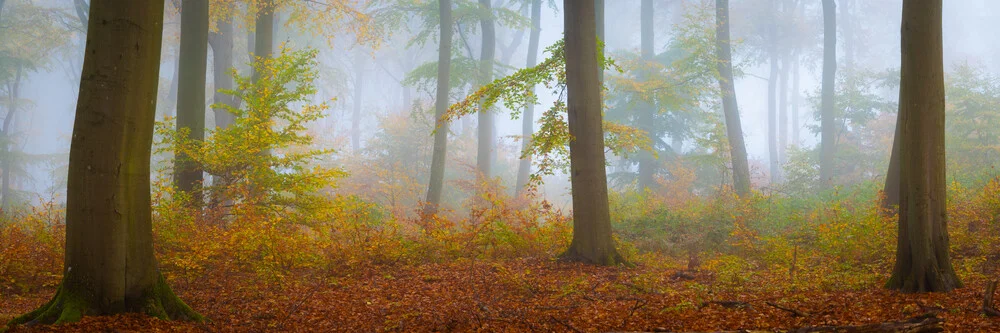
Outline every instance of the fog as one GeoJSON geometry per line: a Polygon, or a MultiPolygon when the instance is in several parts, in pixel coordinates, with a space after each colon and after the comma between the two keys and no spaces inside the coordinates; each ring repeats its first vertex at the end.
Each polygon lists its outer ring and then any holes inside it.
{"type": "MultiPolygon", "coordinates": [[[[356,44],[356,36],[348,32],[331,35],[313,34],[283,23],[289,16],[280,14],[276,40],[297,48],[310,47],[319,49],[320,75],[315,102],[335,99],[326,112],[328,117],[311,125],[318,138],[335,149],[340,161],[351,153],[352,106],[361,102],[360,143],[365,148],[380,127],[380,120],[394,114],[408,114],[414,104],[426,112],[433,112],[434,84],[402,86],[408,72],[427,62],[437,61],[436,31],[423,43],[412,43],[420,28],[420,18],[408,16],[409,23],[378,33],[381,39],[377,46],[356,44]]],[[[26,71],[19,87],[24,114],[14,118],[15,150],[47,159],[25,165],[25,171],[14,175],[13,188],[25,194],[22,203],[53,199],[63,201],[69,144],[82,59],[83,34],[70,0],[9,0],[0,23],[32,7],[58,19],[28,21],[28,29],[47,29],[61,33],[53,47],[34,56],[35,66],[26,71]]],[[[734,59],[743,69],[736,81],[736,95],[755,183],[767,187],[768,143],[768,93],[769,61],[762,47],[763,26],[768,23],[767,0],[732,0],[731,6],[734,59]]],[[[900,0],[839,0],[838,5],[838,76],[848,65],[878,73],[899,68],[900,0]],[[853,7],[845,16],[842,1],[853,7]],[[845,36],[845,19],[852,33],[845,36]]],[[[1000,67],[993,20],[1000,14],[1000,2],[986,0],[944,1],[944,56],[947,72],[956,64],[967,63],[997,74],[1000,67]]],[[[810,96],[818,96],[822,63],[822,10],[819,1],[784,1],[797,3],[800,12],[794,27],[804,38],[797,47],[801,61],[799,91],[789,93],[799,98],[799,122],[800,142],[789,142],[808,150],[817,146],[819,134],[809,129],[818,126],[810,96]]],[[[606,52],[613,59],[623,53],[640,53],[640,0],[606,0],[606,52]]],[[[510,109],[495,108],[499,159],[494,170],[508,188],[514,186],[522,121],[509,118],[510,109]]],[[[713,5],[691,0],[661,0],[655,1],[654,53],[665,52],[688,14],[713,5]]],[[[169,93],[177,58],[179,22],[175,1],[167,1],[160,75],[159,120],[173,113],[169,93]]],[[[508,28],[497,22],[497,61],[507,60],[505,74],[524,67],[528,43],[524,27],[508,28]]],[[[561,3],[547,1],[542,5],[539,60],[549,56],[542,51],[562,37],[561,3]]],[[[478,27],[465,26],[454,37],[455,55],[478,57],[481,42],[478,27]]],[[[566,175],[546,176],[545,195],[560,205],[568,205],[566,175]]],[[[236,20],[236,68],[246,70],[246,23],[236,20]]],[[[20,31],[3,36],[5,48],[11,50],[35,43],[38,36],[20,31]]],[[[557,93],[540,88],[536,114],[553,103],[557,93]]],[[[523,2],[494,0],[494,6],[528,15],[523,2]]],[[[897,95],[894,87],[879,88],[877,94],[893,104],[897,95]]],[[[452,89],[452,103],[470,93],[471,85],[452,89]]],[[[693,138],[684,140],[684,152],[704,151],[693,138]]],[[[473,116],[452,126],[455,132],[474,124],[473,116]]],[[[13,78],[5,75],[4,93],[9,95],[13,78]]],[[[877,129],[892,131],[892,121],[877,129]]],[[[880,168],[889,158],[884,155],[876,163],[880,168]]],[[[462,150],[463,142],[454,142],[451,147],[462,150]]],[[[330,22],[331,26],[347,26],[346,22],[330,22]]],[[[208,77],[211,88],[211,53],[208,77]]],[[[362,9],[385,8],[376,4],[362,9]]],[[[210,111],[208,124],[214,123],[210,111]]],[[[408,121],[406,116],[393,121],[408,121]]],[[[891,132],[880,134],[891,138],[891,132]]]]}

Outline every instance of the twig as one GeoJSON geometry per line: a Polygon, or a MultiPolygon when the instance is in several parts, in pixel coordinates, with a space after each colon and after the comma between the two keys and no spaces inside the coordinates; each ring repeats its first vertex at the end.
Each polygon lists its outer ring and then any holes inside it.
{"type": "Polygon", "coordinates": [[[809,315],[808,313],[798,310],[792,308],[784,307],[772,302],[768,301],[764,303],[766,304],[783,311],[790,312],[793,316],[804,317],[808,317],[809,315]]]}
{"type": "Polygon", "coordinates": [[[630,308],[628,315],[624,318],[621,325],[624,330],[627,324],[628,320],[635,314],[635,312],[643,307],[648,304],[648,301],[644,299],[637,299],[635,300],[636,304],[630,308]]]}
{"type": "Polygon", "coordinates": [[[740,301],[706,301],[701,304],[700,308],[706,307],[712,304],[716,304],[721,306],[725,308],[731,308],[742,309],[751,308],[751,305],[749,303],[740,301]]]}
{"type": "Polygon", "coordinates": [[[571,330],[578,333],[582,333],[584,332],[569,323],[563,321],[553,316],[550,316],[550,319],[555,322],[558,323],[571,330]]]}

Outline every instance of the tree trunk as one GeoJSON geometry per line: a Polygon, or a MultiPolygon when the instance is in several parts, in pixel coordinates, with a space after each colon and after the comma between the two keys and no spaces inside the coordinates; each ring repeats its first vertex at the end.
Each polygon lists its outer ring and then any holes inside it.
{"type": "Polygon", "coordinates": [[[788,81],[790,69],[790,52],[786,50],[782,51],[781,66],[779,76],[780,83],[779,88],[778,111],[778,156],[779,166],[783,167],[787,161],[788,131],[788,89],[789,83],[788,81]]]}
{"type": "MultiPolygon", "coordinates": [[[[181,31],[179,61],[179,75],[177,101],[178,108],[176,126],[178,131],[185,128],[189,130],[187,137],[192,140],[200,141],[204,139],[205,120],[207,56],[209,21],[208,0],[184,0],[182,5],[181,18],[181,31]]],[[[179,150],[175,153],[174,168],[174,184],[180,192],[191,194],[194,207],[200,207],[202,203],[201,191],[197,189],[203,181],[203,173],[200,167],[179,150]]]]}
{"type": "Polygon", "coordinates": [[[595,3],[588,1],[564,0],[564,15],[568,122],[569,134],[574,138],[570,142],[570,163],[573,210],[573,236],[569,249],[560,256],[568,260],[604,265],[614,265],[623,261],[614,246],[610,220],[602,122],[601,85],[598,76],[596,22],[595,3]]]}
{"type": "Polygon", "coordinates": [[[883,190],[882,208],[890,212],[897,208],[900,203],[900,140],[902,140],[902,127],[901,118],[897,115],[893,144],[891,148],[890,157],[888,168],[885,178],[885,182],[883,190]]]}
{"type": "Polygon", "coordinates": [[[151,220],[150,175],[150,157],[153,134],[164,8],[162,0],[132,1],[93,0],[83,71],[71,145],[67,197],[65,266],[63,281],[54,298],[37,310],[12,320],[12,324],[33,323],[44,324],[78,321],[82,316],[134,312],[143,313],[165,319],[201,320],[202,318],[174,295],[158,269],[154,254],[151,220]]]}
{"type": "Polygon", "coordinates": [[[901,42],[901,72],[899,106],[899,121],[902,125],[900,140],[900,210],[898,228],[896,263],[886,287],[906,292],[946,292],[962,286],[952,267],[949,255],[949,238],[947,230],[945,150],[945,99],[942,40],[942,0],[908,0],[903,3],[901,42]]]}
{"type": "MultiPolygon", "coordinates": [[[[520,161],[516,181],[516,190],[519,195],[523,194],[529,180],[532,159],[528,152],[533,133],[534,119],[534,103],[528,103],[522,115],[522,147],[521,151],[522,157],[520,161]]],[[[537,65],[537,56],[539,45],[541,0],[533,0],[531,4],[531,21],[532,26],[529,38],[526,67],[530,68],[537,65]]],[[[536,93],[533,87],[532,94],[536,93]]]]}
{"type": "MultiPolygon", "coordinates": [[[[654,37],[653,24],[654,10],[652,0],[642,0],[641,5],[640,25],[641,27],[641,46],[640,50],[642,59],[644,63],[652,62],[654,57],[653,50],[654,37]]],[[[639,165],[638,176],[638,190],[643,191],[650,187],[654,182],[654,177],[656,170],[656,159],[652,153],[648,151],[640,151],[638,154],[639,165]]],[[[653,102],[640,100],[637,109],[638,113],[639,129],[644,130],[651,141],[656,142],[655,131],[653,127],[653,120],[655,109],[653,102]]],[[[648,72],[644,71],[641,74],[641,80],[648,80],[649,76],[648,72]]]]}
{"type": "MultiPolygon", "coordinates": [[[[780,181],[780,172],[777,136],[777,86],[779,77],[778,37],[777,33],[776,14],[774,13],[768,26],[768,39],[769,47],[768,51],[769,57],[770,69],[768,81],[768,135],[769,161],[770,181],[773,185],[780,181]]],[[[770,8],[772,13],[776,10],[775,0],[770,0],[770,8]]]]}
{"type": "Polygon", "coordinates": [[[1,137],[3,141],[3,146],[2,167],[0,190],[0,213],[7,216],[10,209],[11,197],[11,181],[12,176],[11,172],[14,164],[13,143],[12,127],[19,108],[19,89],[22,77],[23,70],[23,66],[17,66],[13,80],[9,83],[8,93],[9,101],[8,112],[4,118],[1,137]]]}
{"type": "Polygon", "coordinates": [[[352,151],[356,153],[360,153],[361,145],[360,141],[361,135],[360,130],[360,126],[362,111],[362,106],[364,79],[364,62],[365,58],[363,53],[359,50],[355,53],[354,70],[355,77],[353,88],[353,97],[351,127],[351,137],[352,151]]]}
{"type": "MultiPolygon", "coordinates": [[[[213,52],[213,67],[214,99],[215,103],[223,104],[231,106],[235,106],[232,96],[219,91],[222,90],[230,90],[234,88],[233,80],[230,72],[234,66],[233,50],[234,38],[234,30],[233,25],[229,18],[221,18],[216,22],[218,31],[209,33],[209,42],[213,52]]],[[[216,108],[213,110],[217,128],[226,128],[233,124],[235,120],[235,115],[223,108],[216,108]]]]}
{"type": "MultiPolygon", "coordinates": [[[[167,103],[164,110],[165,116],[170,117],[176,116],[177,100],[176,96],[178,92],[179,78],[180,64],[179,57],[173,66],[174,70],[171,78],[170,85],[170,89],[168,90],[167,97],[163,100],[167,103]]],[[[178,58],[179,56],[179,49],[178,51],[178,58]]]]}
{"type": "MultiPolygon", "coordinates": [[[[605,0],[595,0],[595,10],[596,30],[596,34],[598,39],[602,44],[605,43],[605,0]]],[[[603,68],[598,68],[598,79],[600,84],[603,92],[604,72],[603,68]]],[[[600,54],[599,55],[603,57],[605,51],[603,47],[599,49],[600,54]]]]}
{"type": "Polygon", "coordinates": [[[448,122],[443,119],[449,105],[449,82],[452,40],[452,19],[451,0],[439,0],[440,31],[435,108],[436,129],[434,135],[434,145],[432,156],[431,170],[426,201],[423,212],[426,217],[436,214],[441,200],[445,167],[449,126],[448,122]]]}
{"type": "Polygon", "coordinates": [[[799,93],[800,63],[798,51],[793,52],[792,61],[792,65],[791,102],[790,100],[791,108],[791,144],[796,147],[798,147],[800,143],[800,129],[801,125],[799,119],[799,101],[800,97],[799,93]]]}
{"type": "Polygon", "coordinates": [[[719,74],[719,84],[722,95],[722,101],[732,164],[734,188],[739,196],[747,196],[750,192],[750,180],[747,156],[735,92],[732,69],[730,37],[728,0],[716,0],[716,37],[717,67],[719,74]]]}
{"type": "MultiPolygon", "coordinates": [[[[495,52],[495,29],[494,22],[492,17],[491,0],[479,0],[479,6],[483,14],[488,16],[481,18],[482,40],[480,66],[480,85],[484,85],[489,84],[492,80],[495,52]]],[[[492,149],[494,133],[493,116],[486,107],[481,106],[478,115],[478,137],[477,160],[477,170],[479,175],[487,179],[491,177],[491,169],[493,157],[492,149]]]]}
{"type": "MultiPolygon", "coordinates": [[[[259,6],[255,24],[253,49],[255,56],[262,59],[270,59],[273,52],[274,14],[275,8],[273,0],[261,0],[259,6]]],[[[255,72],[252,80],[256,81],[257,75],[255,72]]]]}
{"type": "Polygon", "coordinates": [[[834,176],[835,136],[835,121],[834,117],[835,99],[836,45],[836,5],[833,0],[823,0],[824,46],[821,103],[821,132],[820,155],[820,178],[823,185],[828,187],[832,182],[834,176]]]}

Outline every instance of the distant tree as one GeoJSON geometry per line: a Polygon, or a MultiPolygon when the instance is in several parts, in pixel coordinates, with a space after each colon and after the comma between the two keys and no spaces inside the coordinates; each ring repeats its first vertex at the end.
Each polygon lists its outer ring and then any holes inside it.
{"type": "Polygon", "coordinates": [[[279,8],[275,6],[274,0],[258,0],[257,7],[257,12],[255,24],[253,49],[255,57],[266,59],[270,58],[273,51],[274,17],[274,12],[279,8]]]}
{"type": "MultiPolygon", "coordinates": [[[[482,42],[480,55],[479,80],[479,85],[485,85],[492,81],[496,43],[494,19],[493,18],[491,0],[479,0],[479,7],[482,12],[487,13],[480,19],[482,32],[482,42]]],[[[477,170],[480,175],[486,178],[491,178],[492,153],[494,132],[494,125],[493,116],[487,107],[481,107],[478,116],[478,137],[477,160],[477,170]]]]}
{"type": "Polygon", "coordinates": [[[835,99],[836,49],[836,5],[834,0],[823,0],[824,42],[824,46],[822,83],[821,128],[820,159],[820,179],[823,184],[830,184],[834,175],[835,137],[835,99]]]}
{"type": "Polygon", "coordinates": [[[569,248],[561,257],[570,260],[603,265],[614,265],[624,261],[615,248],[612,233],[610,219],[602,121],[601,85],[598,74],[600,70],[598,59],[596,16],[594,3],[589,1],[564,0],[564,17],[568,122],[569,133],[572,138],[569,147],[573,210],[573,237],[569,248]]]}
{"type": "Polygon", "coordinates": [[[62,283],[53,299],[38,309],[13,320],[12,325],[28,323],[46,324],[78,321],[83,316],[132,312],[143,313],[165,319],[198,320],[203,319],[174,295],[157,267],[153,245],[150,182],[150,158],[162,36],[164,5],[163,0],[131,1],[92,0],[84,64],[71,147],[66,216],[65,266],[62,283]]]}
{"type": "MultiPolygon", "coordinates": [[[[529,178],[532,160],[530,154],[526,154],[531,144],[530,141],[534,128],[534,103],[528,103],[525,108],[522,117],[522,158],[520,159],[516,182],[516,189],[517,193],[522,194],[526,188],[529,178]]],[[[531,0],[531,29],[528,46],[526,67],[530,68],[537,65],[537,56],[539,49],[541,0],[531,0]]],[[[535,90],[533,87],[530,92],[534,94],[535,90]]]]}
{"type": "Polygon", "coordinates": [[[768,142],[770,182],[775,183],[779,182],[781,178],[780,173],[781,173],[779,149],[778,145],[777,106],[778,101],[777,94],[779,79],[779,56],[777,12],[776,0],[769,0],[769,14],[767,26],[767,51],[770,68],[768,79],[768,142]]]}
{"type": "Polygon", "coordinates": [[[427,216],[435,214],[441,201],[447,150],[447,138],[449,130],[449,122],[444,119],[449,103],[449,98],[452,39],[453,32],[452,27],[452,13],[450,0],[439,0],[439,29],[440,33],[439,42],[437,74],[437,85],[435,105],[435,117],[436,127],[434,135],[434,146],[432,157],[431,171],[425,206],[423,212],[427,216]]]}
{"type": "Polygon", "coordinates": [[[899,95],[899,121],[901,131],[896,139],[899,143],[900,199],[896,260],[892,275],[885,286],[905,292],[946,292],[962,286],[950,262],[946,204],[947,190],[945,166],[945,99],[942,36],[942,0],[907,0],[903,3],[901,43],[901,75],[899,95]]]}
{"type": "MultiPolygon", "coordinates": [[[[654,55],[654,9],[652,0],[642,0],[640,14],[640,51],[642,60],[648,62],[653,61],[654,55]]],[[[654,183],[654,178],[657,168],[657,156],[650,152],[644,151],[639,153],[638,188],[640,191],[644,191],[654,183]]],[[[653,119],[657,110],[655,104],[647,100],[640,100],[637,110],[638,125],[640,129],[644,130],[651,139],[658,131],[653,127],[654,123],[653,119]]],[[[648,80],[650,73],[640,73],[641,80],[648,80]]]]}
{"type": "MultiPolygon", "coordinates": [[[[230,71],[234,65],[234,57],[233,53],[234,41],[234,29],[232,19],[232,15],[222,15],[215,20],[216,24],[216,31],[209,31],[208,42],[212,49],[213,55],[213,80],[214,102],[225,105],[234,106],[235,102],[231,96],[220,91],[234,89],[232,77],[230,71]]],[[[234,116],[223,108],[214,108],[215,124],[217,128],[225,128],[231,125],[235,121],[234,116]]],[[[225,6],[224,10],[227,14],[231,9],[232,4],[219,4],[225,6]]]]}
{"type": "Polygon", "coordinates": [[[744,196],[750,193],[750,186],[749,167],[735,92],[733,75],[729,25],[729,7],[728,0],[716,0],[716,40],[717,66],[719,74],[718,80],[721,94],[733,172],[734,188],[739,195],[744,196]]]}
{"type": "MultiPolygon", "coordinates": [[[[177,96],[177,115],[176,126],[179,131],[183,129],[187,131],[187,136],[193,140],[203,140],[205,133],[206,87],[208,36],[209,30],[209,0],[184,0],[182,4],[179,62],[179,78],[177,96]]],[[[174,183],[180,192],[192,194],[192,203],[197,207],[201,205],[202,200],[201,191],[195,190],[203,181],[203,171],[181,152],[177,152],[174,162],[174,183]]]]}

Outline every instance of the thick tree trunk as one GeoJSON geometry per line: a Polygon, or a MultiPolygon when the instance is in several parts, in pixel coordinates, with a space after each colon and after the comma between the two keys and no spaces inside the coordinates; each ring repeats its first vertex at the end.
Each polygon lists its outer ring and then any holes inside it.
{"type": "MultiPolygon", "coordinates": [[[[602,43],[605,43],[605,0],[594,0],[595,8],[596,32],[598,40],[602,43]]],[[[598,79],[601,85],[602,90],[603,92],[604,72],[603,68],[598,68],[598,79]]],[[[602,58],[605,52],[604,48],[600,48],[599,52],[602,58]]]]}
{"type": "Polygon", "coordinates": [[[81,316],[134,312],[144,313],[166,319],[202,319],[173,294],[158,269],[154,255],[150,201],[150,156],[153,133],[164,7],[163,0],[131,1],[94,0],[91,4],[91,18],[71,147],[67,197],[65,267],[62,284],[52,300],[37,310],[15,319],[11,324],[69,322],[79,320],[81,316]]]}
{"type": "MultiPolygon", "coordinates": [[[[492,13],[491,0],[479,0],[479,6],[481,10],[486,17],[481,18],[482,39],[480,65],[480,85],[485,85],[491,82],[493,72],[495,52],[495,27],[492,13]]],[[[494,131],[493,116],[486,107],[481,106],[478,115],[478,137],[477,160],[477,170],[480,176],[487,178],[492,177],[491,170],[493,155],[492,151],[493,145],[494,131]]]]}
{"type": "Polygon", "coordinates": [[[570,141],[570,163],[573,210],[573,237],[569,248],[561,257],[568,260],[604,265],[614,265],[623,261],[614,246],[609,213],[602,118],[601,86],[598,76],[596,22],[595,3],[588,1],[564,0],[564,13],[568,122],[569,132],[574,139],[570,141]]]}
{"type": "Polygon", "coordinates": [[[823,185],[828,186],[832,183],[834,175],[835,137],[835,121],[834,117],[835,99],[836,47],[836,5],[833,0],[823,0],[824,42],[824,47],[821,102],[821,132],[820,155],[820,178],[823,185]]]}
{"type": "MultiPolygon", "coordinates": [[[[253,48],[255,56],[262,59],[270,59],[273,51],[274,16],[275,6],[273,0],[261,0],[259,5],[254,32],[254,41],[253,48]]],[[[255,72],[254,77],[254,81],[256,81],[257,74],[255,72]]]]}
{"type": "MultiPolygon", "coordinates": [[[[213,67],[214,99],[215,103],[223,104],[231,106],[235,106],[232,96],[219,91],[222,90],[230,90],[234,88],[233,80],[230,72],[234,66],[233,50],[234,42],[234,30],[233,25],[229,18],[220,18],[217,22],[217,32],[210,32],[209,41],[213,51],[213,67]]],[[[217,128],[226,128],[235,122],[235,115],[223,108],[214,108],[215,123],[217,128]]]]}
{"type": "Polygon", "coordinates": [[[734,189],[741,197],[750,194],[750,182],[747,156],[735,92],[732,69],[730,37],[728,0],[716,0],[716,51],[718,60],[717,67],[719,74],[719,84],[722,95],[722,101],[732,164],[734,189]]]}
{"type": "Polygon", "coordinates": [[[891,212],[899,205],[900,201],[900,142],[902,139],[902,125],[900,118],[897,114],[897,119],[895,128],[895,132],[890,154],[890,158],[887,172],[885,176],[885,182],[883,190],[882,208],[891,212]]]}
{"type": "MultiPolygon", "coordinates": [[[[533,133],[534,119],[534,103],[529,103],[523,112],[522,117],[522,145],[521,150],[522,158],[520,161],[516,181],[516,190],[519,195],[523,194],[529,180],[531,165],[532,161],[531,156],[527,154],[533,133]]],[[[526,67],[530,68],[537,65],[537,56],[539,45],[541,0],[533,0],[531,4],[531,16],[532,26],[529,38],[526,67]]],[[[533,87],[532,91],[533,95],[535,91],[533,87]]]]}
{"type": "Polygon", "coordinates": [[[440,31],[435,109],[436,129],[434,135],[434,145],[432,156],[431,170],[426,201],[423,212],[426,217],[436,214],[441,201],[447,149],[447,139],[450,125],[443,118],[447,110],[449,102],[449,82],[453,28],[452,27],[451,0],[439,0],[440,31]]]}
{"type": "MultiPolygon", "coordinates": [[[[640,51],[643,62],[652,62],[654,57],[653,50],[654,37],[653,24],[654,11],[652,0],[642,0],[640,13],[641,39],[641,46],[640,51]]],[[[643,191],[650,187],[654,182],[654,177],[657,167],[657,163],[656,159],[652,153],[648,151],[640,151],[638,155],[639,164],[638,168],[638,190],[643,191]]],[[[637,108],[639,124],[639,129],[644,130],[652,141],[655,142],[654,133],[657,131],[653,128],[655,107],[653,103],[648,101],[640,101],[637,108]]],[[[648,80],[649,73],[644,72],[640,74],[642,80],[648,80]]]]}
{"type": "MultiPolygon", "coordinates": [[[[779,69],[778,41],[776,17],[772,17],[768,27],[768,37],[769,49],[768,49],[770,69],[768,80],[768,135],[769,161],[770,181],[773,185],[781,181],[780,172],[777,136],[777,88],[779,77],[779,69]]],[[[770,0],[770,7],[772,14],[776,9],[775,0],[770,0]]]]}
{"type": "MultiPolygon", "coordinates": [[[[208,0],[184,0],[182,5],[181,18],[181,34],[179,58],[179,78],[177,100],[178,111],[176,125],[178,131],[185,128],[189,131],[187,137],[192,140],[200,141],[204,139],[205,126],[207,57],[209,21],[208,0]]],[[[180,192],[191,194],[194,207],[200,207],[202,203],[201,191],[197,189],[203,181],[203,172],[193,161],[178,150],[175,154],[174,167],[174,184],[180,192]]]]}
{"type": "Polygon", "coordinates": [[[899,121],[902,125],[900,140],[900,210],[898,228],[896,263],[886,287],[906,292],[946,292],[962,286],[952,267],[949,255],[949,238],[947,230],[945,153],[945,99],[942,36],[942,0],[908,0],[903,3],[901,37],[901,72],[899,106],[899,121]]]}

